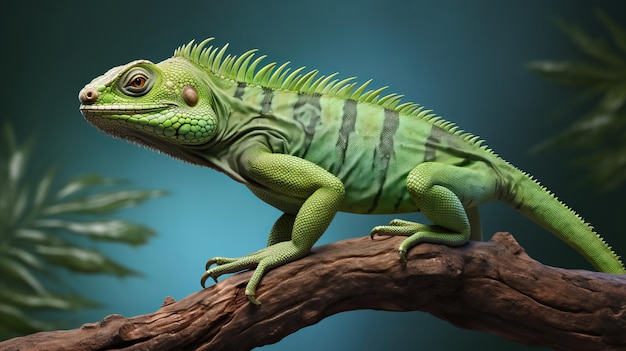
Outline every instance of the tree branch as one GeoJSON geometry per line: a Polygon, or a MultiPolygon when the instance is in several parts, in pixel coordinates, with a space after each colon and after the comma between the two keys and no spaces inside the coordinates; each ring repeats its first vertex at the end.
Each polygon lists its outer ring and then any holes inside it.
{"type": "Polygon", "coordinates": [[[532,260],[508,233],[497,233],[490,242],[471,242],[458,248],[423,243],[410,250],[406,267],[400,264],[396,250],[402,238],[356,238],[315,248],[309,256],[271,271],[265,276],[256,296],[263,304],[256,307],[247,301],[244,292],[245,285],[250,276],[249,272],[236,275],[176,302],[168,297],[162,307],[154,313],[127,318],[112,314],[100,322],[87,324],[75,330],[43,332],[0,342],[0,350],[245,350],[258,346],[275,343],[290,334],[333,314],[348,310],[371,309],[394,311],[425,311],[462,328],[486,331],[523,344],[565,350],[614,350],[626,348],[626,276],[549,267],[532,260]]]}

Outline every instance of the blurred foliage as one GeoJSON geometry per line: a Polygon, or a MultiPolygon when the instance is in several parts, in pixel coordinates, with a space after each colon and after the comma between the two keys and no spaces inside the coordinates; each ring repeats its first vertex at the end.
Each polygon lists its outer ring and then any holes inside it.
{"type": "Polygon", "coordinates": [[[578,94],[575,103],[571,105],[571,112],[577,114],[576,120],[559,134],[538,145],[535,150],[558,147],[563,148],[576,149],[580,155],[573,161],[577,166],[587,169],[589,179],[603,190],[610,190],[622,185],[626,178],[626,30],[602,11],[598,10],[596,15],[606,31],[605,37],[593,37],[577,26],[561,20],[555,22],[586,59],[578,60],[552,60],[532,61],[528,66],[533,71],[558,85],[576,90],[578,94]]]}
{"type": "Polygon", "coordinates": [[[85,247],[97,241],[120,243],[134,246],[144,244],[155,233],[147,227],[124,220],[104,219],[102,215],[111,213],[125,207],[138,205],[148,199],[165,195],[164,191],[152,190],[119,190],[122,181],[95,175],[88,175],[74,178],[55,188],[55,169],[50,169],[41,176],[34,176],[28,167],[34,144],[34,137],[20,144],[8,123],[4,128],[0,149],[0,280],[0,340],[38,331],[62,327],[59,323],[39,316],[50,311],[73,311],[82,308],[99,306],[96,302],[74,292],[59,276],[61,267],[71,272],[93,274],[106,274],[121,277],[140,274],[111,259],[97,249],[85,247]]]}

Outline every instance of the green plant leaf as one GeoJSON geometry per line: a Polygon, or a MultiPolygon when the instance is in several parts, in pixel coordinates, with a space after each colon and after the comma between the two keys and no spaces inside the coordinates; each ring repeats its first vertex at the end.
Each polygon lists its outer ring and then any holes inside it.
{"type": "Polygon", "coordinates": [[[16,145],[8,147],[9,151],[7,163],[8,177],[8,184],[12,187],[17,187],[22,178],[25,173],[25,170],[27,166],[27,162],[34,146],[34,138],[31,137],[19,146],[16,145]]]}
{"type": "Polygon", "coordinates": [[[610,87],[607,88],[597,105],[596,110],[602,113],[606,113],[613,114],[618,113],[621,109],[625,107],[626,97],[626,79],[621,82],[614,84],[610,87]]]}
{"type": "Polygon", "coordinates": [[[117,179],[107,178],[100,175],[94,174],[86,174],[72,179],[62,186],[60,190],[56,193],[57,198],[62,199],[66,197],[70,196],[91,187],[106,185],[116,185],[126,183],[126,181],[117,179]]]}
{"type": "Polygon", "coordinates": [[[601,20],[605,27],[610,33],[615,44],[622,52],[622,53],[626,54],[626,31],[616,22],[609,17],[605,12],[601,10],[597,10],[596,13],[597,17],[601,20]]]}
{"type": "Polygon", "coordinates": [[[605,141],[607,131],[610,131],[613,123],[614,116],[609,114],[601,113],[589,113],[576,121],[567,127],[560,133],[548,139],[536,146],[536,150],[548,148],[573,148],[588,149],[599,146],[605,141]]]}
{"type": "Polygon", "coordinates": [[[4,141],[6,146],[6,150],[8,154],[12,153],[17,147],[18,144],[16,136],[13,128],[11,124],[7,121],[8,122],[5,122],[3,127],[4,135],[4,141]]]}
{"type": "Polygon", "coordinates": [[[608,32],[611,40],[600,38],[593,38],[578,27],[559,20],[557,24],[581,52],[588,57],[586,62],[577,62],[569,60],[529,62],[528,67],[534,72],[554,83],[577,91],[577,97],[570,106],[570,112],[575,117],[570,125],[563,128],[563,131],[534,147],[533,151],[549,148],[577,148],[577,157],[573,164],[586,169],[589,173],[586,179],[594,182],[603,190],[608,190],[618,186],[626,180],[626,162],[625,158],[626,126],[626,30],[601,11],[597,11],[597,16],[608,32]]]}
{"type": "Polygon", "coordinates": [[[38,228],[47,229],[59,229],[68,231],[77,234],[84,235],[96,240],[122,242],[133,245],[143,244],[147,241],[149,237],[155,235],[154,231],[147,227],[133,223],[121,220],[79,222],[56,219],[40,219],[35,224],[38,228]]]}
{"type": "Polygon", "coordinates": [[[59,320],[48,323],[36,315],[28,314],[44,310],[59,312],[99,306],[95,302],[74,293],[68,294],[67,287],[61,279],[55,278],[56,269],[63,268],[73,272],[115,275],[121,277],[141,274],[117,262],[95,248],[86,248],[82,246],[85,242],[104,241],[133,245],[143,244],[155,233],[147,227],[124,220],[94,218],[125,207],[141,204],[146,200],[167,194],[159,190],[105,189],[101,187],[118,186],[127,182],[98,175],[86,175],[74,178],[55,190],[56,168],[51,168],[41,176],[33,174],[29,167],[31,160],[34,141],[33,137],[19,144],[12,127],[7,122],[0,145],[0,339],[60,326],[59,320]],[[81,221],[75,219],[81,215],[90,215],[81,221]]]}
{"type": "Polygon", "coordinates": [[[22,292],[17,293],[4,291],[0,297],[4,301],[8,302],[13,306],[17,306],[21,308],[30,308],[53,309],[68,310],[73,308],[72,304],[65,300],[65,299],[52,296],[48,296],[37,294],[29,294],[22,292]]]}
{"type": "Polygon", "coordinates": [[[13,257],[20,262],[32,269],[38,270],[42,270],[44,267],[40,259],[32,252],[23,249],[18,247],[12,247],[8,254],[8,255],[13,257]]]}
{"type": "Polygon", "coordinates": [[[601,61],[610,66],[624,67],[626,63],[623,58],[614,52],[607,44],[606,40],[599,38],[593,38],[585,33],[582,29],[575,25],[569,24],[561,19],[556,19],[555,22],[566,35],[568,35],[573,44],[583,53],[590,57],[601,61]]]}
{"type": "Polygon", "coordinates": [[[167,193],[159,190],[121,190],[91,195],[86,197],[63,203],[52,205],[43,210],[45,215],[52,215],[72,213],[75,214],[102,214],[112,212],[130,206],[135,206],[148,199],[163,196],[167,193]]]}
{"type": "Polygon", "coordinates": [[[17,335],[23,335],[32,333],[43,330],[48,330],[53,329],[54,325],[53,323],[47,323],[35,318],[30,317],[15,307],[5,304],[0,303],[0,320],[2,321],[0,331],[0,335],[4,338],[11,337],[17,335]]]}
{"type": "Polygon", "coordinates": [[[0,255],[0,276],[6,285],[8,281],[11,281],[26,285],[39,294],[47,294],[46,290],[41,283],[36,277],[27,267],[20,263],[10,259],[4,255],[0,255]]]}
{"type": "Polygon", "coordinates": [[[17,196],[14,201],[13,210],[12,208],[11,224],[18,222],[24,214],[26,208],[29,203],[29,189],[27,186],[23,186],[17,189],[17,196]]]}
{"type": "Polygon", "coordinates": [[[50,238],[45,231],[37,230],[30,228],[19,228],[15,233],[15,237],[21,240],[29,241],[35,243],[39,243],[48,242],[50,238]]]}
{"type": "Polygon", "coordinates": [[[41,207],[49,196],[50,188],[54,180],[56,173],[56,168],[52,168],[47,171],[45,175],[41,178],[37,185],[33,201],[33,206],[36,210],[41,207]]]}
{"type": "Polygon", "coordinates": [[[617,187],[626,181],[626,146],[615,149],[601,149],[582,158],[575,161],[575,165],[582,168],[588,168],[590,163],[595,166],[595,170],[587,175],[587,179],[600,187],[601,190],[607,191],[617,187]]]}
{"type": "Polygon", "coordinates": [[[44,246],[40,245],[35,247],[36,252],[49,262],[57,266],[65,268],[75,272],[88,273],[110,274],[118,276],[140,275],[139,273],[115,262],[98,251],[76,247],[68,246],[44,246]]]}
{"type": "Polygon", "coordinates": [[[614,72],[591,64],[579,62],[562,61],[538,60],[528,63],[527,67],[556,84],[566,87],[578,88],[582,87],[586,88],[590,86],[605,84],[614,80],[615,76],[614,72]]]}
{"type": "Polygon", "coordinates": [[[23,309],[35,309],[58,310],[76,310],[81,308],[94,307],[99,307],[99,304],[89,300],[84,299],[78,296],[72,295],[65,296],[49,294],[50,295],[34,294],[19,290],[0,287],[0,303],[3,303],[23,309]]]}

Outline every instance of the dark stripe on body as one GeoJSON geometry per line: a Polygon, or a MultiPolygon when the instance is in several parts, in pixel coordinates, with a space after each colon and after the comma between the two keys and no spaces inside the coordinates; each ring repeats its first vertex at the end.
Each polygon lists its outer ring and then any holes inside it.
{"type": "Polygon", "coordinates": [[[441,128],[437,126],[432,125],[430,133],[427,138],[425,146],[424,157],[424,162],[428,162],[435,161],[436,157],[436,153],[437,147],[445,136],[446,132],[441,128]]]}
{"type": "Polygon", "coordinates": [[[399,114],[396,110],[384,109],[384,116],[383,127],[380,136],[380,140],[379,144],[374,151],[373,162],[372,167],[374,171],[379,173],[380,182],[378,191],[373,200],[372,205],[368,211],[370,213],[374,211],[377,208],[379,199],[382,194],[385,183],[390,160],[393,155],[394,143],[394,137],[399,125],[399,114]]]}
{"type": "Polygon", "coordinates": [[[294,105],[294,119],[301,124],[305,135],[305,141],[303,157],[305,156],[315,135],[317,125],[320,123],[321,117],[320,95],[308,94],[299,94],[298,99],[294,105]]]}
{"type": "Polygon", "coordinates": [[[339,168],[341,168],[345,160],[346,152],[348,146],[350,134],[355,131],[356,120],[357,116],[357,101],[349,99],[344,101],[343,111],[342,118],[342,122],[339,133],[338,139],[336,145],[340,155],[340,159],[339,168]]]}
{"type": "Polygon", "coordinates": [[[266,116],[270,114],[271,112],[271,107],[273,96],[273,90],[269,88],[263,88],[263,98],[261,104],[261,109],[260,113],[262,116],[266,116]]]}
{"type": "Polygon", "coordinates": [[[245,87],[246,89],[247,85],[245,82],[238,82],[237,85],[237,87],[235,91],[234,98],[241,100],[243,99],[243,96],[245,92],[245,87]]]}

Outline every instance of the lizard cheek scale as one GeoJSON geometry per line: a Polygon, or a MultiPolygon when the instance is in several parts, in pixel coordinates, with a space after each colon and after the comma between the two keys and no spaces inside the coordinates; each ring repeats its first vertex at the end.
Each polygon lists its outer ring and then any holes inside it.
{"type": "Polygon", "coordinates": [[[254,253],[236,258],[216,257],[209,259],[201,281],[249,269],[255,270],[245,290],[249,302],[257,304],[256,291],[266,271],[304,257],[324,232],[337,211],[367,214],[422,212],[431,223],[424,224],[398,219],[372,229],[370,235],[398,235],[406,237],[398,249],[401,263],[409,258],[406,253],[414,246],[424,242],[456,246],[483,238],[477,206],[490,201],[499,201],[510,206],[578,251],[597,269],[608,273],[625,274],[626,270],[619,257],[591,226],[532,177],[503,159],[485,145],[479,137],[466,132],[420,105],[401,101],[401,95],[384,93],[385,88],[368,89],[369,81],[359,85],[352,78],[336,79],[337,73],[326,75],[274,63],[259,66],[265,55],[255,57],[256,49],[238,55],[226,54],[228,46],[207,46],[214,39],[210,38],[197,44],[193,41],[176,49],[172,57],[156,64],[146,60],[138,60],[111,69],[85,86],[79,93],[80,109],[85,119],[104,132],[151,148],[187,162],[216,169],[247,187],[263,201],[283,212],[269,232],[268,246],[254,253]]]}

